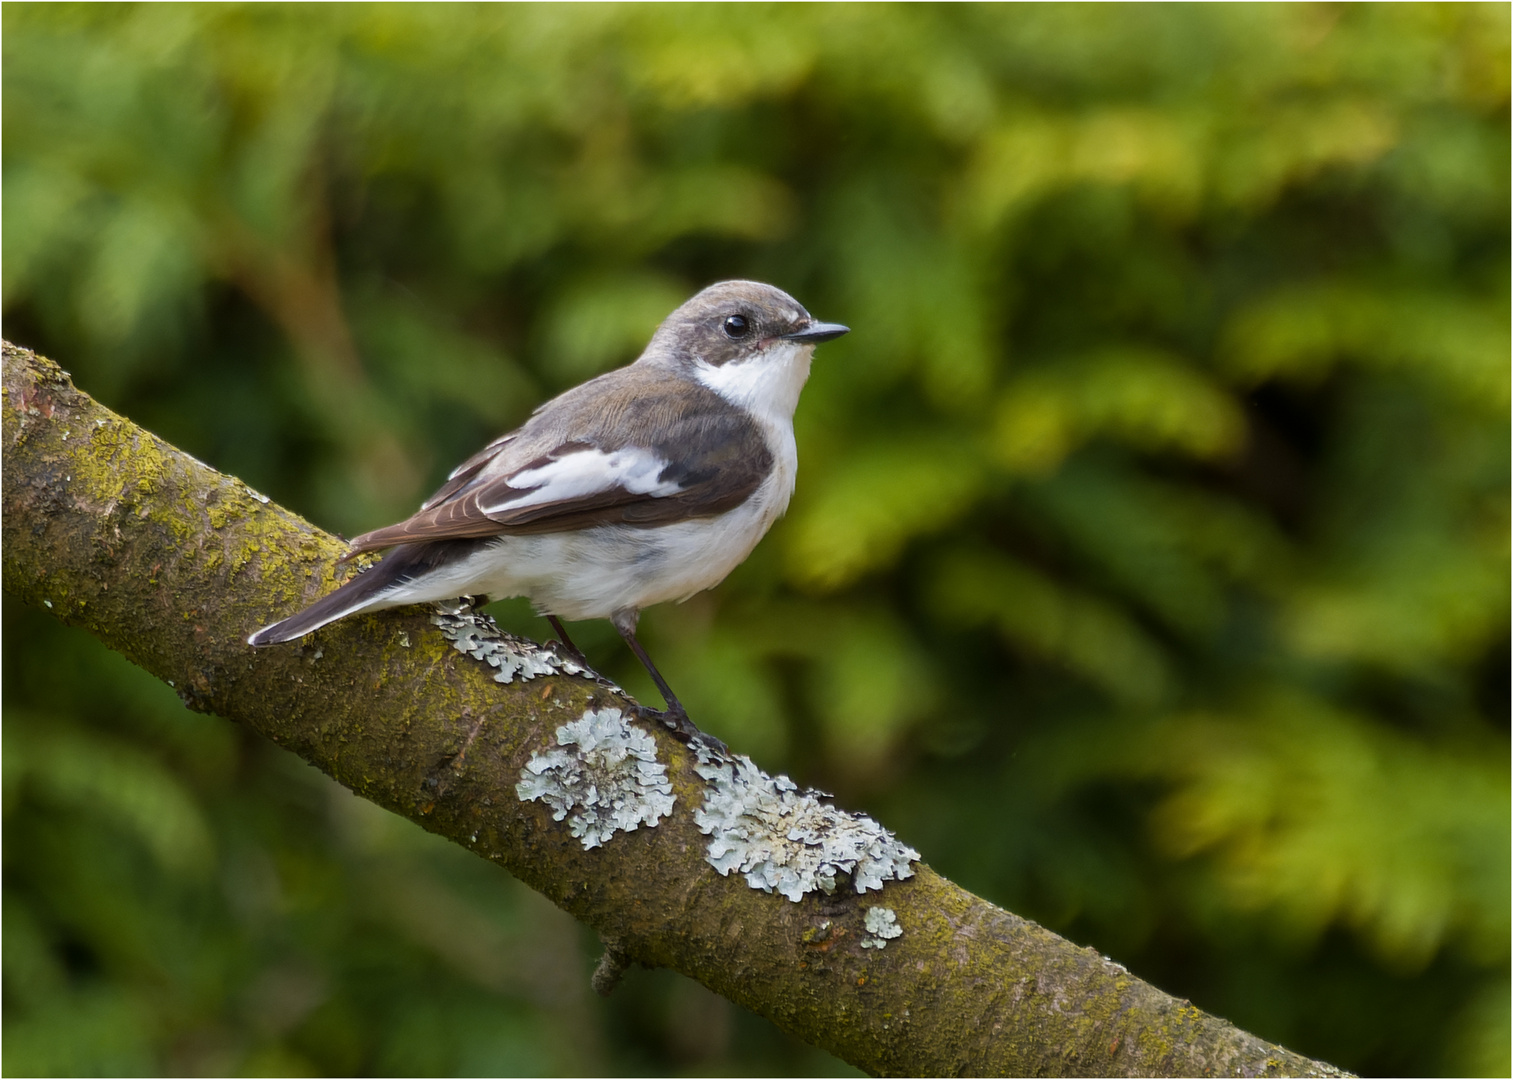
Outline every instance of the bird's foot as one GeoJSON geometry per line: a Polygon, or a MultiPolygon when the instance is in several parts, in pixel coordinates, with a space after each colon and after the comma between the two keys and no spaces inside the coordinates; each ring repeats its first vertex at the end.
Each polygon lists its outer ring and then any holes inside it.
{"type": "Polygon", "coordinates": [[[572,661],[587,670],[593,670],[586,656],[570,641],[560,639],[549,644],[559,658],[572,661]]]}
{"type": "Polygon", "coordinates": [[[680,704],[662,711],[657,710],[641,705],[636,706],[637,714],[645,719],[661,723],[668,728],[677,740],[697,751],[701,746],[717,756],[730,757],[729,748],[724,742],[697,728],[680,704]]]}
{"type": "Polygon", "coordinates": [[[587,670],[593,670],[586,656],[574,643],[568,635],[560,620],[553,615],[545,615],[558,637],[558,641],[554,651],[560,656],[578,663],[587,670]]]}

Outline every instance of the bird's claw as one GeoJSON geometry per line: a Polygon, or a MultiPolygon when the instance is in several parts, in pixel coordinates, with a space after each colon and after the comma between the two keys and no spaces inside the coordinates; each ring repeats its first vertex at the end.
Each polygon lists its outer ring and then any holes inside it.
{"type": "Polygon", "coordinates": [[[680,705],[661,711],[644,706],[637,706],[638,715],[645,719],[658,722],[668,728],[677,740],[696,750],[701,746],[719,756],[729,756],[729,748],[723,741],[701,730],[695,725],[680,705]]]}
{"type": "Polygon", "coordinates": [[[568,641],[558,640],[550,643],[553,650],[560,659],[570,660],[588,670],[592,670],[587,657],[573,644],[568,641]]]}

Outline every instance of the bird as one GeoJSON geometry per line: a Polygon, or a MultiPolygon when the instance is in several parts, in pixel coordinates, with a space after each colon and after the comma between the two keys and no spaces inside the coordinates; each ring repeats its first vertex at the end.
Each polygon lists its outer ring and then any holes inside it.
{"type": "Polygon", "coordinates": [[[816,346],[850,332],[847,326],[815,320],[793,297],[772,285],[737,279],[709,285],[667,316],[635,362],[592,379],[540,405],[522,426],[494,440],[458,466],[414,515],[396,524],[357,536],[342,559],[387,548],[380,561],[302,611],[251,633],[247,642],[257,648],[293,641],[352,614],[465,597],[497,599],[524,596],[547,618],[564,646],[579,656],[560,620],[608,619],[650,675],[667,707],[658,716],[685,740],[701,734],[635,635],[641,611],[654,604],[683,600],[717,585],[744,560],[787,508],[796,483],[797,455],[793,419],[816,346]]]}

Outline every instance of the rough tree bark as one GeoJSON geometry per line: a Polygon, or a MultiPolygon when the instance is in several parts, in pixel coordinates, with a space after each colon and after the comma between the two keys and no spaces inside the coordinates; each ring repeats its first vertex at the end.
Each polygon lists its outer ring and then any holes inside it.
{"type": "Polygon", "coordinates": [[[621,833],[589,850],[541,803],[516,797],[525,764],[555,745],[558,727],[620,700],[600,682],[557,674],[501,686],[492,669],[454,648],[420,608],[349,619],[318,633],[311,644],[255,651],[244,644],[246,633],[333,587],[341,542],[92,401],[52,362],[6,343],[3,376],[3,569],[5,590],[89,632],[175,688],[189,707],[247,725],[323,770],[355,792],[497,863],[599,932],[619,960],[671,967],[870,1073],[888,1075],[1343,1075],[1338,1070],[1265,1042],[1130,975],[1124,968],[956,887],[919,862],[912,877],[859,897],[843,878],[833,896],[811,893],[798,902],[750,887],[739,872],[724,877],[704,859],[709,841],[693,818],[708,788],[687,748],[655,730],[657,760],[666,764],[675,804],[659,825],[621,833]],[[866,912],[879,905],[893,912],[903,934],[885,942],[867,929],[866,912]]]}

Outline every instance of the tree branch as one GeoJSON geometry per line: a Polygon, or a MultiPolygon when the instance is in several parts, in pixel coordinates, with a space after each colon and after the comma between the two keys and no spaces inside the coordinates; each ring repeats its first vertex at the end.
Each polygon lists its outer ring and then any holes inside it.
{"type": "Polygon", "coordinates": [[[918,1075],[1344,1075],[1257,1038],[1131,976],[1122,967],[962,890],[917,862],[912,876],[857,896],[853,875],[840,875],[832,896],[811,890],[798,901],[752,887],[739,869],[724,876],[706,859],[712,769],[661,730],[650,731],[674,801],[654,825],[613,832],[605,810],[601,846],[584,847],[582,822],[555,820],[550,804],[516,794],[524,775],[550,787],[549,756],[575,753],[556,736],[562,726],[627,705],[620,693],[522,642],[478,640],[463,622],[439,633],[432,611],[411,609],[343,620],[302,646],[254,651],[243,642],[248,630],[294,610],[336,584],[341,542],[92,401],[52,362],[6,343],[3,352],[3,586],[14,595],[90,632],[175,688],[189,707],[246,724],[363,796],[499,864],[600,933],[610,946],[595,985],[606,992],[627,961],[673,968],[873,1074],[918,1075]],[[500,683],[499,671],[534,663],[540,676],[500,683]]]}

